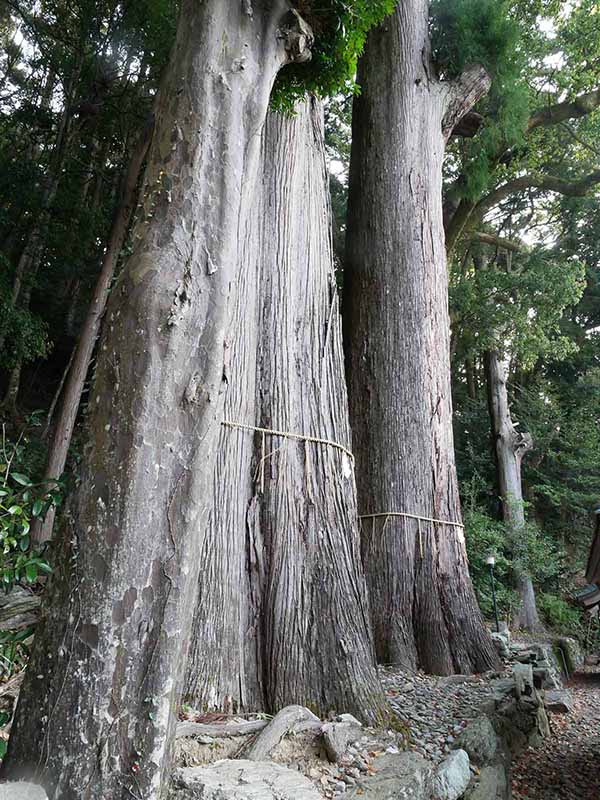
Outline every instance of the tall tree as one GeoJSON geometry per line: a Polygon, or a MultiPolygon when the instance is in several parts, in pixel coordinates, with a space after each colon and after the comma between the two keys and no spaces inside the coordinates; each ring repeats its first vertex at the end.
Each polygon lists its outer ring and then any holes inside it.
{"type": "Polygon", "coordinates": [[[520,430],[513,414],[508,384],[516,385],[515,374],[521,374],[521,381],[539,364],[542,357],[553,360],[566,358],[575,347],[559,330],[566,309],[579,301],[584,285],[582,264],[570,254],[566,256],[560,244],[551,249],[526,247],[513,233],[513,239],[503,239],[492,235],[480,237],[481,244],[472,242],[460,265],[455,265],[452,278],[453,325],[457,359],[483,363],[495,470],[495,495],[500,501],[500,509],[506,531],[506,551],[511,555],[514,584],[520,598],[513,617],[515,624],[533,631],[541,627],[535,596],[527,547],[531,530],[527,530],[521,465],[523,457],[534,445],[529,430],[520,430]]]}
{"type": "Polygon", "coordinates": [[[441,674],[482,670],[496,664],[496,658],[473,592],[468,571],[453,451],[449,348],[448,288],[441,201],[442,171],[445,143],[456,124],[487,90],[490,82],[484,67],[472,66],[455,79],[441,82],[432,63],[427,1],[411,0],[398,5],[395,14],[370,34],[357,73],[361,91],[354,104],[344,302],[348,353],[350,409],[357,469],[359,507],[363,518],[363,557],[370,593],[378,659],[441,674]]]}
{"type": "Polygon", "coordinates": [[[335,280],[321,104],[313,98],[297,106],[293,116],[271,113],[262,134],[262,180],[255,193],[255,214],[246,233],[235,315],[236,329],[229,346],[228,391],[213,488],[213,511],[202,542],[199,596],[185,698],[196,707],[276,710],[289,703],[302,703],[321,712],[344,708],[371,722],[383,717],[383,699],[375,668],[365,583],[361,565],[355,489],[344,375],[338,296],[335,280]]]}
{"type": "Polygon", "coordinates": [[[206,521],[221,418],[230,309],[237,273],[238,235],[250,207],[258,156],[256,132],[264,122],[273,82],[282,65],[307,58],[312,35],[284,1],[225,4],[218,0],[184,0],[170,67],[156,109],[157,124],[145,177],[144,214],[134,230],[135,248],[117,288],[113,291],[90,404],[89,435],[80,486],[75,498],[69,534],[62,544],[65,573],[55,577],[51,604],[42,623],[17,708],[6,774],[32,774],[54,794],[67,799],[163,797],[170,766],[171,739],[197,585],[201,534],[206,521]]]}

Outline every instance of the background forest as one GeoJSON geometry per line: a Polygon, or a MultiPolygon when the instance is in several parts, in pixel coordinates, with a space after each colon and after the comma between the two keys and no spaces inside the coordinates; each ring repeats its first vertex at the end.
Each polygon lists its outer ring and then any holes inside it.
{"type": "MultiPolygon", "coordinates": [[[[484,617],[494,619],[486,556],[495,553],[499,614],[513,623],[519,607],[518,576],[530,577],[542,624],[586,638],[588,626],[572,599],[580,585],[600,494],[600,14],[596,0],[517,0],[434,0],[430,9],[430,36],[439,78],[451,80],[473,63],[482,63],[492,76],[490,91],[452,129],[443,164],[443,206],[450,285],[451,353],[455,449],[470,571],[484,617]],[[510,461],[522,471],[517,484],[507,481],[510,461]]],[[[141,177],[153,125],[153,108],[175,35],[178,7],[172,0],[116,2],[2,0],[0,7],[0,382],[3,421],[0,463],[0,575],[7,593],[16,583],[40,589],[59,559],[40,531],[62,524],[61,508],[80,479],[85,413],[94,400],[89,391],[105,297],[134,246],[133,225],[149,212],[140,195],[141,177]]],[[[340,4],[340,23],[331,44],[316,53],[308,81],[292,70],[276,83],[271,106],[288,114],[307,88],[325,97],[325,140],[334,223],[333,240],[346,341],[351,341],[353,318],[348,311],[348,254],[354,245],[346,240],[353,100],[361,90],[349,78],[367,29],[395,4],[340,4]]],[[[26,661],[33,627],[26,626],[0,633],[0,674],[9,679],[26,661]]],[[[310,1],[297,8],[310,15],[310,1]]],[[[312,22],[318,39],[318,12],[312,22]]]]}

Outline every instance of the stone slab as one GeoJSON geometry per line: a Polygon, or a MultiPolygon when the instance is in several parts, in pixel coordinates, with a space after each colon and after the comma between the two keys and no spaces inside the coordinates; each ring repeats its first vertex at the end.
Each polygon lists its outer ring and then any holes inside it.
{"type": "Polygon", "coordinates": [[[300,773],[273,762],[253,761],[242,759],[225,759],[205,767],[196,767],[177,769],[174,774],[169,800],[280,800],[286,798],[297,800],[322,800],[321,796],[310,780],[300,773]]]}
{"type": "Polygon", "coordinates": [[[0,800],[49,800],[46,793],[40,785],[24,782],[9,782],[11,783],[0,784],[0,800]]]}

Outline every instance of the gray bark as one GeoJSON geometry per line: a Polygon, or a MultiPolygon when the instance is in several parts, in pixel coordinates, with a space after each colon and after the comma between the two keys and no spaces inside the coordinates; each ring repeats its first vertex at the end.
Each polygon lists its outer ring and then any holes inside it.
{"type": "MultiPolygon", "coordinates": [[[[360,514],[403,512],[460,523],[461,515],[453,450],[446,256],[442,220],[441,185],[445,142],[456,123],[490,84],[483,68],[471,67],[458,81],[438,82],[430,61],[427,0],[412,0],[399,4],[395,13],[370,34],[357,74],[361,90],[354,103],[344,304],[351,420],[355,449],[360,514]]],[[[482,671],[498,662],[482,620],[469,576],[462,528],[396,517],[363,520],[363,558],[370,594],[378,659],[436,673],[482,671]]]]}
{"type": "MultiPolygon", "coordinates": [[[[224,426],[221,435],[213,492],[215,513],[203,542],[199,600],[185,694],[188,702],[199,707],[277,710],[289,704],[303,704],[321,715],[334,707],[373,721],[383,713],[383,700],[374,667],[365,584],[361,568],[354,475],[351,459],[338,448],[224,426]]],[[[255,198],[257,229],[247,231],[248,251],[238,293],[237,326],[231,345],[225,419],[243,424],[316,437],[350,446],[338,303],[333,266],[321,109],[312,101],[289,118],[270,115],[263,135],[262,156],[264,176],[255,198]],[[256,301],[259,315],[250,312],[256,301]]]]}
{"type": "Polygon", "coordinates": [[[139,798],[154,800],[165,796],[170,767],[175,717],[197,587],[201,537],[212,499],[210,491],[222,414],[226,343],[238,269],[238,242],[256,170],[260,127],[264,122],[273,81],[280,67],[296,55],[282,29],[287,10],[286,2],[254,2],[252,17],[241,6],[214,0],[184,0],[172,60],[156,106],[157,126],[146,171],[144,212],[134,231],[134,251],[111,297],[92,393],[83,468],[68,534],[60,544],[63,558],[17,708],[5,775],[33,774],[55,799],[83,800],[139,798]]]}
{"type": "MultiPolygon", "coordinates": [[[[521,474],[521,465],[524,455],[532,448],[533,444],[530,434],[519,432],[512,419],[507,390],[507,367],[497,351],[490,351],[485,355],[489,411],[495,452],[499,493],[501,498],[503,518],[508,528],[512,546],[518,551],[519,531],[525,526],[525,516],[521,474]]],[[[513,620],[513,625],[532,631],[536,631],[542,628],[537,609],[534,589],[531,578],[526,569],[520,562],[517,554],[514,567],[515,587],[520,595],[520,606],[513,620]]]]}

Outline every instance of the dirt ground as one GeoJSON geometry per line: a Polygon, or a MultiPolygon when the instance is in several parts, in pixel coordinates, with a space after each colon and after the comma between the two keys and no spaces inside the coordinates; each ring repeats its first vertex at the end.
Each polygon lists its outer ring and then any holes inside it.
{"type": "Polygon", "coordinates": [[[513,766],[513,800],[600,800],[600,669],[588,669],[575,675],[567,684],[573,696],[574,708],[570,714],[551,714],[552,735],[539,750],[527,750],[513,766]]]}

